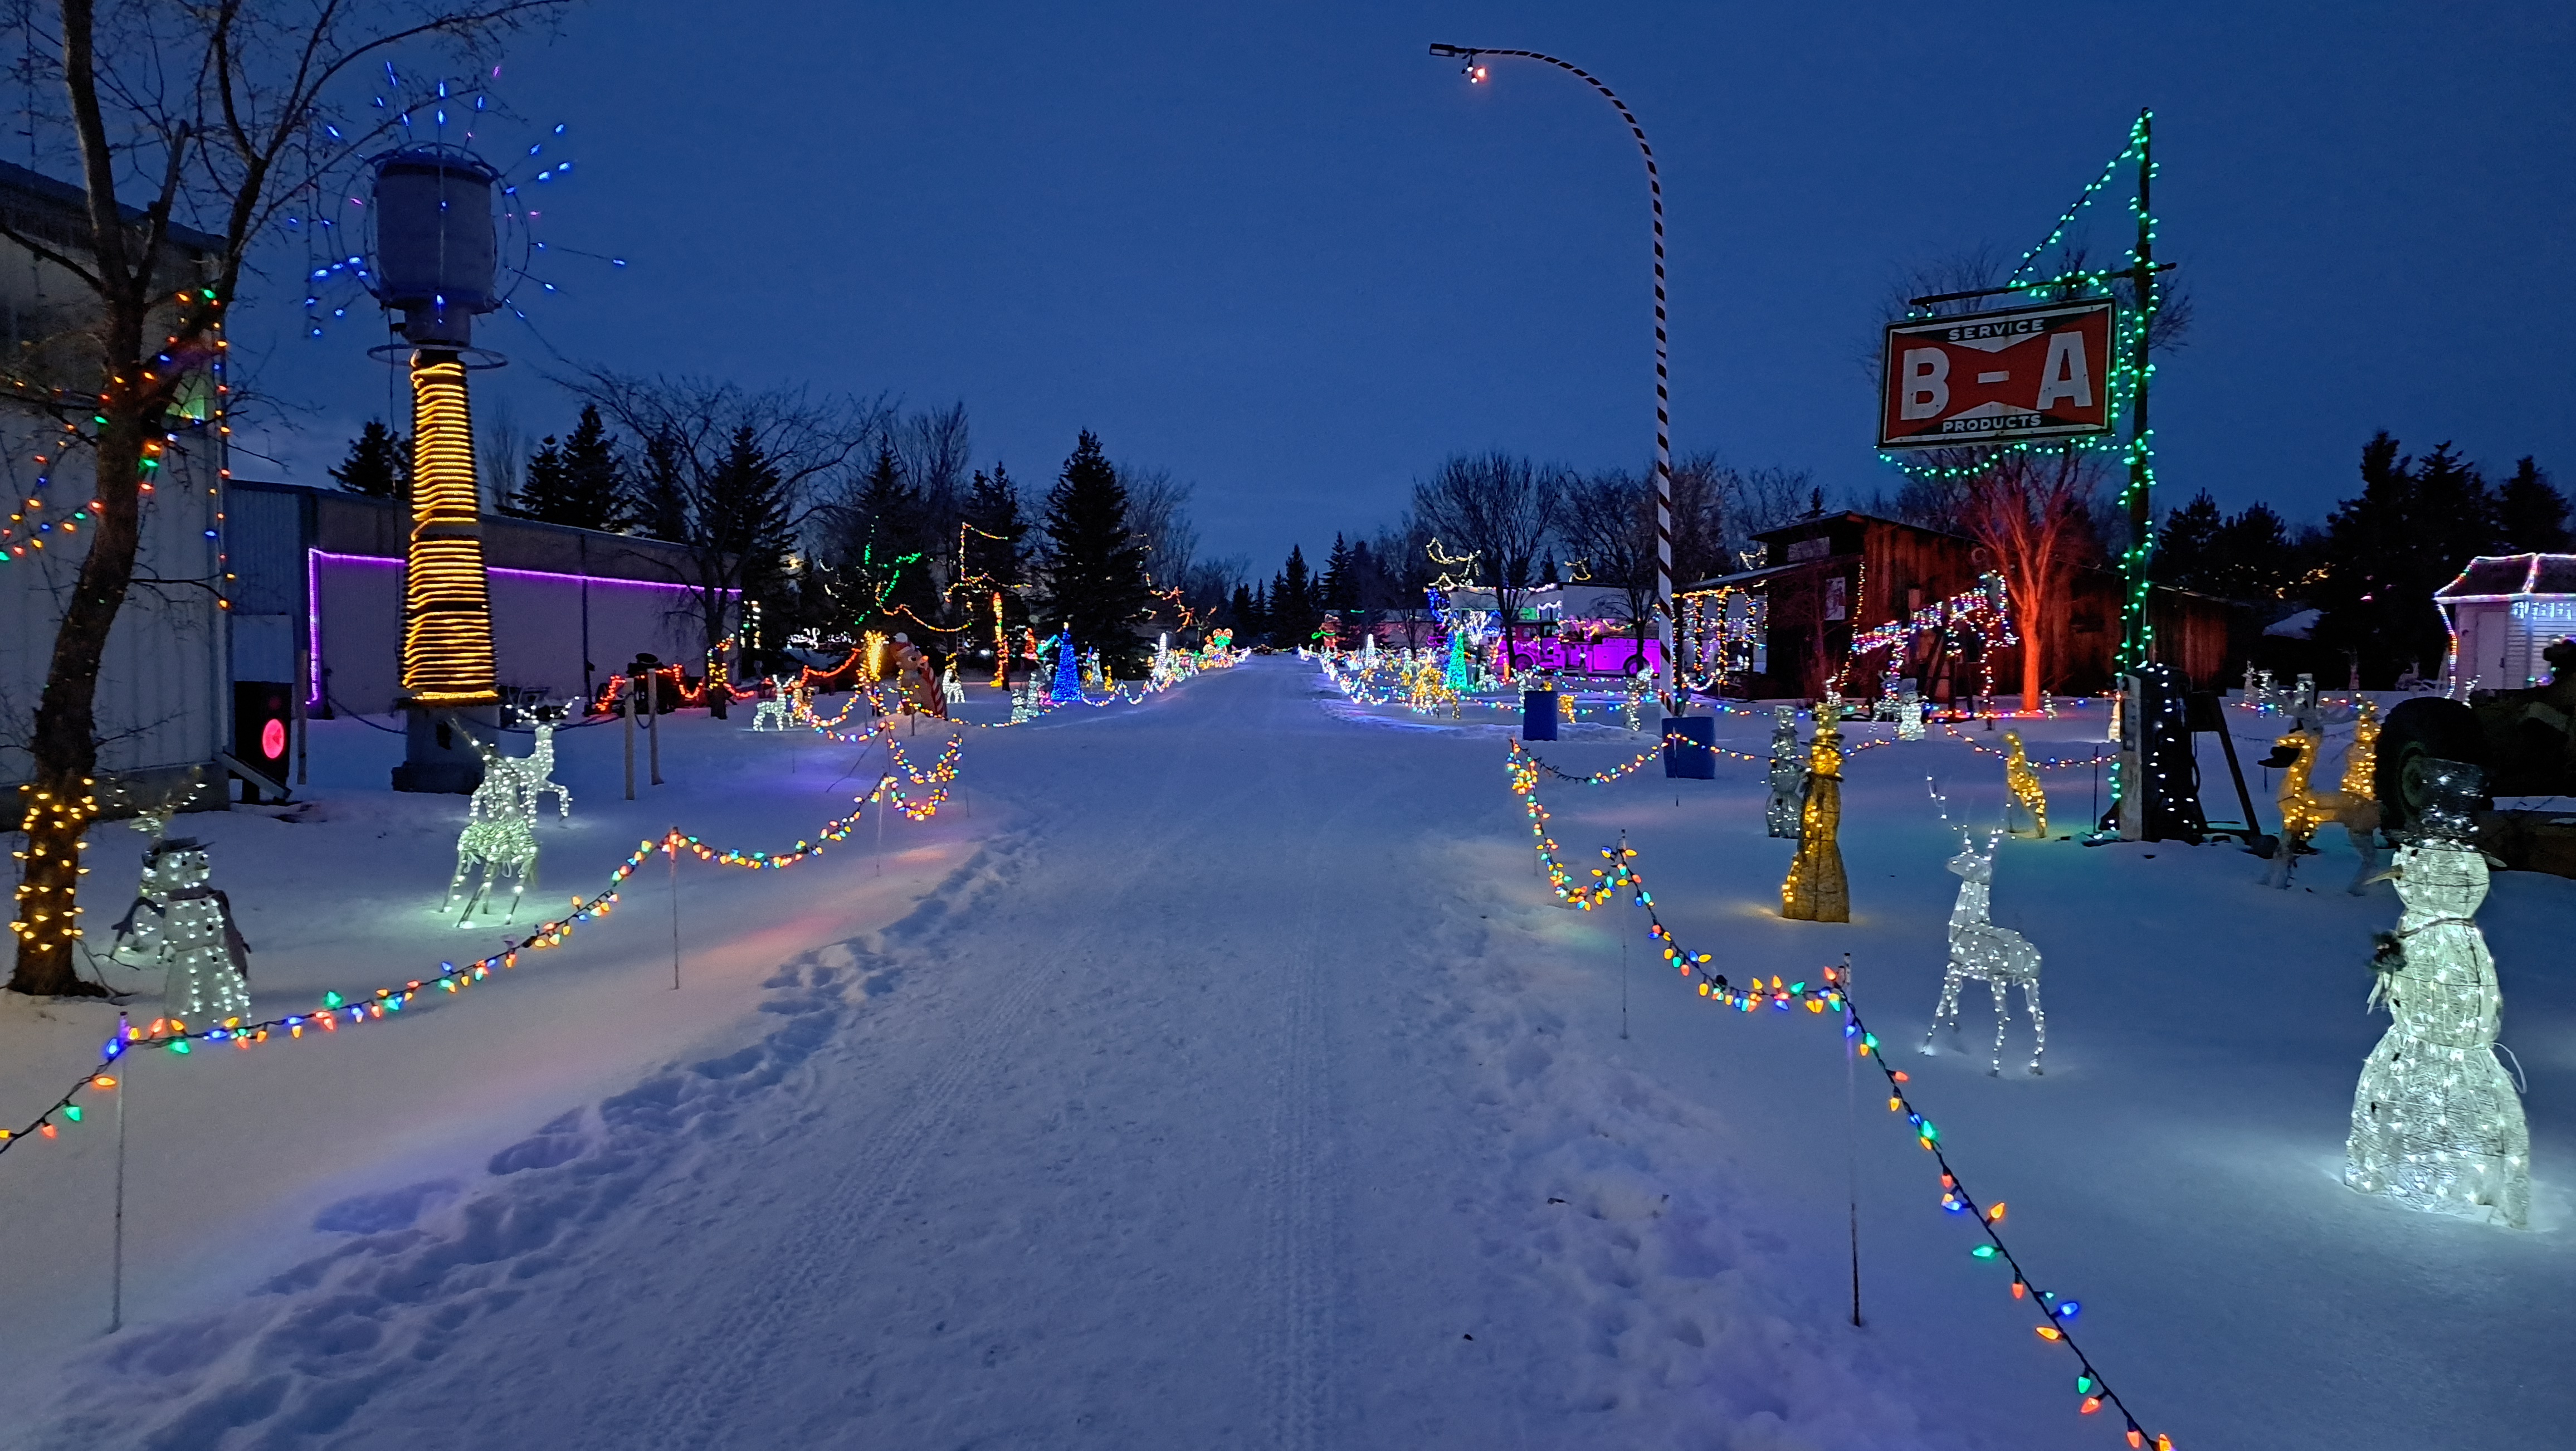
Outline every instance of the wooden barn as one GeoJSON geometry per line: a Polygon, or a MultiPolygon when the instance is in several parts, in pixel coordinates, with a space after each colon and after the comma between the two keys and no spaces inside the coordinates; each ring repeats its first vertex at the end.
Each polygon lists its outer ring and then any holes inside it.
{"type": "MultiPolygon", "coordinates": [[[[1984,692],[1989,677],[2000,695],[2019,690],[2020,646],[1988,642],[1992,628],[1979,628],[1997,594],[1986,578],[1991,565],[1976,542],[1964,536],[1852,511],[1811,516],[1755,535],[1765,552],[1761,567],[1688,586],[1682,593],[1709,601],[1750,596],[1762,622],[1756,644],[1725,677],[1724,693],[1748,698],[1816,698],[1837,675],[1851,699],[1875,697],[1903,622],[1937,619],[1960,627],[1916,633],[1904,672],[1926,698],[1940,703],[1984,692]]],[[[2108,688],[2119,644],[2121,584],[2115,571],[2087,566],[2073,571],[2040,622],[2047,689],[2056,694],[2092,694],[2108,688]]],[[[2216,684],[2231,663],[2230,626],[2234,605],[2158,586],[2149,599],[2156,658],[2178,666],[2202,688],[2216,684]]],[[[1695,641],[1701,660],[1714,654],[1695,641]]]]}

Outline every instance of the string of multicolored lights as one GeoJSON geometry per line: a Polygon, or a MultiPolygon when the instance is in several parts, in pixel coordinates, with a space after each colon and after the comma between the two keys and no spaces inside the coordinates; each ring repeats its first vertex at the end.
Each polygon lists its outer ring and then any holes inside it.
{"type": "Polygon", "coordinates": [[[1909,1075],[1889,1064],[1851,996],[1848,967],[1822,966],[1817,983],[1755,977],[1741,987],[1709,969],[1715,954],[1689,952],[1661,917],[1651,892],[1634,866],[1638,852],[1624,843],[1599,853],[1611,865],[1590,870],[1588,882],[1577,882],[1558,856],[1561,849],[1548,830],[1549,814],[1535,793],[1537,773],[1517,744],[1507,764],[1513,791],[1523,799],[1536,850],[1552,890],[1563,901],[1584,911],[1607,904],[1624,892],[1645,913],[1662,958],[1684,978],[1698,977],[1698,996],[1748,1015],[1764,1005],[1782,1013],[1800,1005],[1811,1015],[1837,1012],[1853,1052],[1872,1061],[1887,1081],[1889,1112],[1904,1114],[1920,1147],[1933,1156],[1940,1178],[1943,1210],[1973,1220],[1984,1240],[1969,1251],[1973,1260],[2000,1264],[2011,1272],[2010,1293],[2016,1301],[2031,1300],[2046,1318],[2033,1331],[2040,1339],[2064,1346],[2077,1359],[2078,1414],[2095,1415],[2108,1406],[2120,1415],[2129,1447],[2172,1451],[2170,1435],[2148,1434],[2081,1347],[2072,1330],[2080,1302],[2038,1289],[1999,1231],[2008,1211],[2002,1199],[1980,1206],[1948,1159],[1937,1126],[1913,1103],[1907,1090],[1909,1075]]]}
{"type": "Polygon", "coordinates": [[[854,799],[854,809],[785,852],[712,847],[696,836],[673,829],[657,839],[643,839],[611,875],[607,888],[588,898],[574,897],[565,916],[538,924],[530,933],[492,955],[464,964],[441,962],[439,973],[353,998],[336,991],[324,992],[318,1008],[255,1021],[237,1019],[197,1027],[176,1018],[155,1018],[145,1028],[121,1021],[119,1032],[103,1045],[98,1063],[21,1129],[0,1129],[0,1155],[32,1136],[46,1141],[59,1137],[60,1122],[79,1124],[85,1120],[84,1093],[110,1091],[118,1085],[112,1067],[129,1052],[152,1049],[187,1057],[197,1045],[229,1044],[240,1051],[281,1038],[296,1042],[311,1032],[334,1033],[397,1013],[427,992],[457,993],[517,965],[520,953],[562,946],[581,923],[607,916],[618,903],[622,886],[653,854],[686,852],[705,862],[757,870],[790,867],[851,836],[870,802],[885,803],[911,820],[928,821],[948,798],[946,783],[955,779],[963,735],[954,738],[927,772],[916,771],[895,747],[895,761],[915,783],[931,785],[929,795],[914,801],[891,771],[854,799]]]}
{"type": "MultiPolygon", "coordinates": [[[[2113,758],[2096,747],[2096,754],[2080,757],[2057,757],[2042,759],[2032,759],[2027,763],[2039,770],[2059,770],[2096,766],[2113,758]]],[[[1964,733],[1952,722],[1942,720],[1941,725],[1946,734],[1979,754],[2009,760],[2010,752],[2004,749],[1983,745],[1964,733]]]]}

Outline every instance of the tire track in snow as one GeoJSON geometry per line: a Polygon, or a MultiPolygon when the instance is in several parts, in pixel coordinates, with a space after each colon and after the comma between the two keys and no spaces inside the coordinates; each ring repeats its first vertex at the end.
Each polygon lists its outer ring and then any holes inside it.
{"type": "Polygon", "coordinates": [[[1298,879],[1309,884],[1279,998],[1283,1010],[1270,1077],[1261,1298],[1268,1324],[1261,1370],[1266,1383],[1263,1398],[1275,1443],[1284,1451],[1309,1451],[1323,1444],[1332,1413],[1329,1349],[1331,1227],[1325,1180],[1331,1171],[1322,1141],[1329,1125],[1319,1101],[1330,1091],[1329,1055],[1318,1026],[1326,886],[1331,877],[1321,862],[1333,823],[1318,821],[1307,846],[1298,879]]]}
{"type": "MultiPolygon", "coordinates": [[[[869,1243],[888,1214],[904,1202],[927,1152],[948,1135],[973,1086],[992,1077],[1012,1052],[1062,962],[1051,957],[1039,966],[1017,974],[998,992],[981,997],[990,1007],[960,1050],[943,1056],[902,1109],[803,1201],[791,1224],[780,1226],[780,1243],[807,1247],[869,1243]]],[[[755,1369],[775,1357],[798,1323],[820,1303],[831,1302],[830,1282],[860,1271],[850,1256],[811,1251],[784,1256],[778,1275],[764,1282],[757,1293],[693,1336],[698,1347],[681,1359],[700,1371],[672,1387],[683,1395],[678,1405],[655,1410],[640,1421],[649,1444],[693,1447],[718,1445],[733,1423],[733,1409],[745,1396],[758,1394],[755,1369]]],[[[950,910],[935,930],[906,945],[900,956],[879,954],[910,966],[938,957],[934,946],[955,932],[964,910],[950,910]]],[[[636,1441],[620,1434],[609,1443],[630,1448],[636,1441]]],[[[1008,867],[1017,867],[1017,844],[1008,867]]]]}

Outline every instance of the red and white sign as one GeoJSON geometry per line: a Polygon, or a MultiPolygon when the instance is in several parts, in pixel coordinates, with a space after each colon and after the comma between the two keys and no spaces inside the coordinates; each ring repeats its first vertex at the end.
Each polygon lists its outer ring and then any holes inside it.
{"type": "Polygon", "coordinates": [[[1976,445],[2102,433],[2112,430],[2109,389],[2113,302],[2097,300],[1889,324],[1884,335],[1881,448],[1976,445]]]}

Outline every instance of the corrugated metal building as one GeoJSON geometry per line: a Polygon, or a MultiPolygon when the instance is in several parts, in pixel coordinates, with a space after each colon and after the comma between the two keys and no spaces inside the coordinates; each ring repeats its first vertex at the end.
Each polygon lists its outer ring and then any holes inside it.
{"type": "MultiPolygon", "coordinates": [[[[403,563],[411,522],[401,502],[286,484],[237,481],[232,486],[231,531],[236,602],[231,621],[232,678],[238,682],[299,682],[311,714],[393,710],[399,687],[403,563]]],[[[500,683],[507,691],[559,700],[587,696],[640,652],[697,666],[707,645],[702,599],[689,551],[674,544],[489,514],[481,521],[500,683]]],[[[719,591],[725,624],[730,629],[737,591],[719,591]]]]}
{"type": "MultiPolygon", "coordinates": [[[[136,577],[108,638],[95,695],[100,805],[104,815],[125,815],[199,771],[198,805],[220,805],[223,794],[218,754],[229,743],[229,704],[220,590],[224,582],[223,436],[210,380],[198,379],[170,419],[161,463],[140,514],[136,577]]],[[[0,534],[0,753],[0,785],[15,787],[33,775],[28,746],[62,611],[86,554],[97,475],[80,433],[90,413],[86,391],[98,381],[79,337],[95,313],[96,295],[74,276],[14,243],[0,240],[0,351],[8,372],[0,381],[0,472],[11,492],[11,513],[0,534]]],[[[19,234],[74,251],[87,243],[86,201],[79,188],[0,162],[0,213],[19,234]]],[[[168,279],[173,287],[200,274],[220,240],[173,227],[168,279]]]]}

